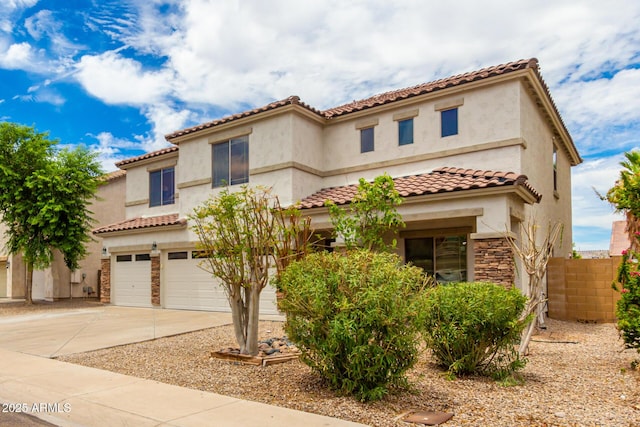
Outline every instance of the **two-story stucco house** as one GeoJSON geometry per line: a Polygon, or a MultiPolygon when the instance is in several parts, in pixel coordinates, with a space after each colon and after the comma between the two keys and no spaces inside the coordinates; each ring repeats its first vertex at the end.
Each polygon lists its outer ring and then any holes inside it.
{"type": "MultiPolygon", "coordinates": [[[[378,95],[321,112],[293,97],[166,135],[171,147],[122,161],[117,166],[127,171],[126,220],[94,230],[104,241],[102,299],[116,304],[214,310],[229,310],[223,293],[197,265],[196,237],[190,229],[187,217],[196,205],[219,192],[223,186],[258,185],[272,187],[284,205],[298,203],[311,218],[317,231],[330,229],[325,199],[344,205],[350,201],[359,178],[371,179],[386,172],[393,177],[404,202],[398,209],[407,225],[397,236],[399,252],[406,260],[417,264],[443,281],[480,280],[522,286],[503,233],[518,233],[519,224],[533,219],[543,225],[556,220],[564,224],[564,240],[555,248],[555,256],[565,256],[571,253],[571,167],[582,161],[541,76],[536,59],[518,61],[378,95]]],[[[262,313],[276,312],[272,292],[263,293],[262,313]]]]}

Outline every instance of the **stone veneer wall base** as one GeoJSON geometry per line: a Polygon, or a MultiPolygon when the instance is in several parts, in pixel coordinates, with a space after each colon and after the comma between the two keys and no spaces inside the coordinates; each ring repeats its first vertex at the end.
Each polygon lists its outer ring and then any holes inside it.
{"type": "Polygon", "coordinates": [[[493,238],[479,239],[474,241],[474,273],[475,281],[480,282],[489,282],[499,284],[509,288],[513,286],[515,281],[515,267],[513,251],[509,245],[506,238],[501,237],[499,238],[493,238]]]}

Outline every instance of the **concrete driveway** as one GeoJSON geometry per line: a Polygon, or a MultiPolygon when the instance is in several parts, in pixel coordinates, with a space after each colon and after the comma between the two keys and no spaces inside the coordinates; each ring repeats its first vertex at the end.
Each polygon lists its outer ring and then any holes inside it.
{"type": "MultiPolygon", "coordinates": [[[[93,350],[188,332],[231,323],[231,314],[223,313],[101,306],[94,308],[64,309],[0,317],[0,403],[19,405],[24,413],[0,414],[0,421],[6,421],[10,425],[52,425],[66,427],[115,425],[130,426],[202,427],[211,425],[229,427],[300,425],[308,427],[364,427],[361,424],[186,388],[58,361],[50,358],[57,356],[93,350]]],[[[279,316],[260,316],[266,320],[284,320],[279,316]]]]}
{"type": "MultiPolygon", "coordinates": [[[[0,348],[13,351],[49,358],[154,339],[232,323],[230,313],[225,313],[108,306],[62,310],[4,317],[0,317],[0,348]]],[[[265,319],[283,320],[278,316],[260,316],[265,319]]]]}

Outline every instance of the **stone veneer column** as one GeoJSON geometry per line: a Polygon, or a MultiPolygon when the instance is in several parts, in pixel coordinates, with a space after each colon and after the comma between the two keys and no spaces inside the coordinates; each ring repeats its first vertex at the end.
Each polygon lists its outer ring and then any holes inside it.
{"type": "Polygon", "coordinates": [[[100,277],[101,281],[100,286],[100,302],[105,303],[110,303],[110,296],[111,274],[111,260],[110,256],[105,256],[101,258],[101,272],[100,277]]]}
{"type": "Polygon", "coordinates": [[[507,288],[513,287],[515,280],[515,268],[513,252],[504,236],[497,238],[490,238],[478,239],[474,241],[474,271],[475,281],[482,282],[490,282],[503,285],[507,288]]]}
{"type": "Polygon", "coordinates": [[[151,256],[151,302],[153,306],[161,306],[160,297],[160,253],[152,253],[151,256]]]}

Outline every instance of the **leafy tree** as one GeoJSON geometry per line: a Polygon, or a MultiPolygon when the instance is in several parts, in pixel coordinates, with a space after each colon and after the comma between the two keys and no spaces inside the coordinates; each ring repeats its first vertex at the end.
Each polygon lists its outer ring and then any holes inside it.
{"type": "Polygon", "coordinates": [[[26,301],[31,304],[32,273],[34,269],[42,269],[50,266],[56,249],[63,254],[66,266],[72,270],[77,269],[79,262],[86,254],[87,249],[84,244],[90,240],[89,232],[93,223],[88,206],[95,197],[103,172],[95,154],[83,148],[56,150],[57,141],[48,140],[48,133],[40,133],[30,127],[5,122],[0,124],[0,209],[3,221],[7,227],[8,249],[11,254],[22,253],[27,268],[26,301]]]}
{"type": "MultiPolygon", "coordinates": [[[[625,153],[625,160],[619,164],[625,168],[620,171],[620,177],[615,184],[606,194],[606,199],[615,207],[616,211],[624,213],[627,219],[627,231],[629,235],[630,249],[623,252],[623,258],[618,270],[618,282],[621,286],[620,291],[621,297],[616,306],[617,325],[627,348],[634,348],[640,352],[640,271],[638,271],[638,264],[632,260],[637,259],[640,248],[640,151],[635,150],[625,153]]],[[[613,284],[614,289],[618,290],[617,285],[613,284]]]]}
{"type": "Polygon", "coordinates": [[[331,201],[325,202],[329,209],[330,217],[336,236],[341,236],[344,240],[347,249],[363,248],[375,251],[385,251],[395,247],[395,239],[390,246],[384,240],[384,235],[390,231],[395,231],[405,225],[396,209],[402,202],[402,198],[395,189],[393,179],[386,173],[377,177],[370,183],[360,178],[357,193],[350,204],[345,208],[341,208],[331,201]]]}
{"type": "Polygon", "coordinates": [[[620,171],[619,178],[613,187],[607,192],[606,196],[602,198],[610,202],[615,208],[617,212],[625,213],[627,220],[627,229],[632,250],[636,251],[640,250],[638,239],[636,239],[636,233],[640,232],[640,151],[635,150],[625,153],[625,160],[619,164],[625,168],[620,171]]]}
{"type": "Polygon", "coordinates": [[[240,191],[232,192],[225,188],[220,194],[198,206],[190,217],[194,222],[193,230],[198,234],[200,248],[205,250],[206,256],[200,266],[220,280],[229,300],[236,339],[243,354],[257,355],[258,351],[258,329],[260,294],[270,279],[270,269],[275,268],[279,275],[294,260],[302,258],[308,250],[311,236],[310,219],[303,219],[295,208],[282,209],[279,200],[268,189],[243,186],[240,191]]]}
{"type": "MultiPolygon", "coordinates": [[[[633,252],[624,251],[622,261],[618,269],[617,281],[621,285],[620,290],[614,283],[613,288],[621,293],[621,296],[616,307],[617,326],[624,341],[626,348],[632,348],[640,352],[640,272],[638,263],[631,261],[635,256],[633,252]]],[[[638,239],[637,235],[634,239],[638,239]]]]}

